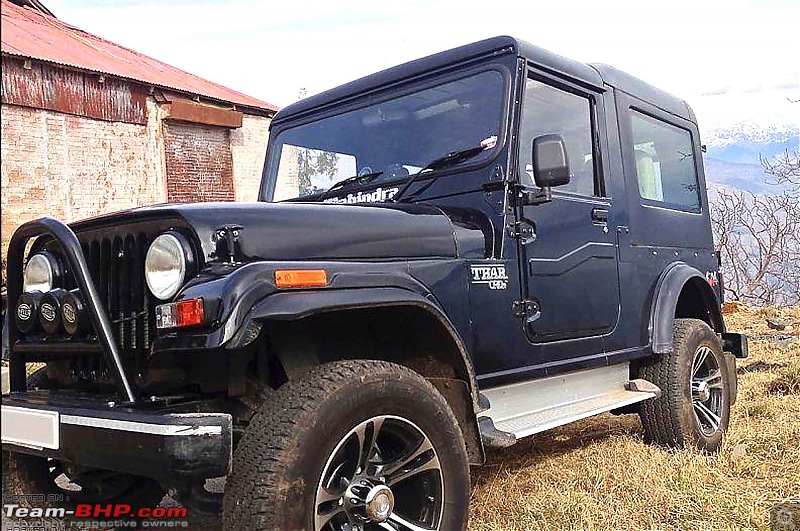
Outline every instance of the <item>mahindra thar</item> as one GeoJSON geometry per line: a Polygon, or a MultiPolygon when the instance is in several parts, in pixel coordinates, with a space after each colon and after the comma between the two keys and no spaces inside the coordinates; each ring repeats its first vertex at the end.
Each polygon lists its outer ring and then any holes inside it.
{"type": "Polygon", "coordinates": [[[290,105],[273,119],[258,203],[165,204],[121,212],[66,225],[48,217],[25,223],[13,234],[8,253],[7,355],[10,362],[10,393],[2,399],[3,493],[70,493],[72,500],[146,506],[169,494],[194,511],[221,511],[224,529],[346,531],[455,530],[466,526],[470,493],[469,466],[483,463],[485,447],[505,447],[526,436],[603,412],[638,413],[647,441],[713,453],[720,446],[736,394],[735,358],[747,357],[747,336],[727,331],[721,310],[722,280],[713,246],[699,134],[694,114],[685,102],[609,66],[581,64],[507,36],[467,45],[382,71],[290,105]],[[208,478],[225,477],[224,495],[206,487],[208,478]]]}

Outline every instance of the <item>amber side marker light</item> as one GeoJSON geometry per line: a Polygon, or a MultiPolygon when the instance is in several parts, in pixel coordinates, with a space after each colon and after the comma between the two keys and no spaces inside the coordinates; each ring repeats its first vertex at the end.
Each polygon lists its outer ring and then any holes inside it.
{"type": "Polygon", "coordinates": [[[203,299],[191,299],[169,304],[160,305],[156,307],[156,325],[158,329],[169,328],[178,328],[202,324],[205,321],[203,299]]]}
{"type": "Polygon", "coordinates": [[[275,277],[276,286],[281,289],[292,288],[322,287],[327,286],[328,282],[327,278],[327,274],[325,270],[276,270],[275,277]]]}

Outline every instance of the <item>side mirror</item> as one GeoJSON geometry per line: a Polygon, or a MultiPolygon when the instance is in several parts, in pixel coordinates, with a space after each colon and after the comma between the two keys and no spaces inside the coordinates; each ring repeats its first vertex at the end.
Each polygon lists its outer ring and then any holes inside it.
{"type": "Polygon", "coordinates": [[[534,138],[532,145],[532,165],[535,184],[542,189],[568,184],[570,180],[570,174],[568,158],[565,142],[559,134],[548,134],[534,138]]]}

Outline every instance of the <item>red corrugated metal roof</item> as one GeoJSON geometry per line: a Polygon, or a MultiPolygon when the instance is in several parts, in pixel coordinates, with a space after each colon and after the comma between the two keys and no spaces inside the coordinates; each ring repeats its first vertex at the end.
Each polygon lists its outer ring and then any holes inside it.
{"type": "Polygon", "coordinates": [[[2,44],[2,53],[45,61],[120,77],[159,87],[176,90],[242,106],[272,111],[280,110],[276,106],[204,79],[144,55],[106,40],[29,8],[18,6],[7,0],[1,0],[2,27],[0,33],[2,44]]]}

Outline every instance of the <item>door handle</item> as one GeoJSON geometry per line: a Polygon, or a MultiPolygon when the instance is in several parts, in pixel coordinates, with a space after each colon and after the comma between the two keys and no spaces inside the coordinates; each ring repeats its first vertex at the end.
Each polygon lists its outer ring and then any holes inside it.
{"type": "Polygon", "coordinates": [[[593,208],[591,212],[591,218],[593,223],[600,224],[607,224],[609,220],[609,212],[607,209],[597,208],[593,208]]]}

